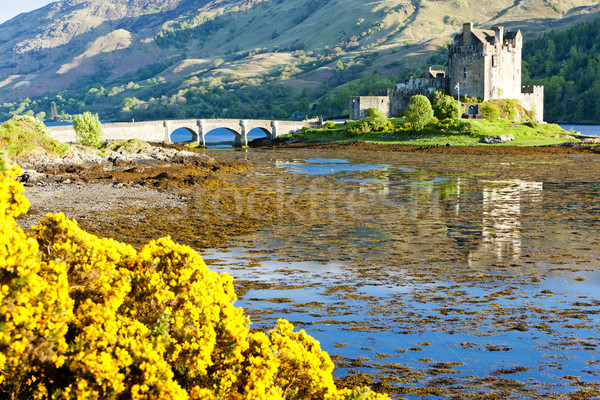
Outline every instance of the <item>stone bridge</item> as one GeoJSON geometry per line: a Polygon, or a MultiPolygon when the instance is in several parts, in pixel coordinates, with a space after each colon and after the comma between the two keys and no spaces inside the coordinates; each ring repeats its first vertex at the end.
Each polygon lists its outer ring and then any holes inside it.
{"type": "MultiPolygon", "coordinates": [[[[234,146],[240,147],[248,145],[247,133],[256,128],[261,129],[269,139],[273,139],[281,135],[298,131],[304,127],[313,128],[321,128],[321,121],[317,119],[298,121],[257,120],[251,119],[186,119],[184,120],[173,120],[115,123],[106,123],[102,124],[103,139],[108,140],[127,140],[135,138],[149,142],[158,142],[171,143],[171,133],[180,128],[185,128],[192,134],[193,142],[201,146],[205,146],[205,135],[216,128],[224,128],[235,134],[235,141],[234,146]]],[[[50,127],[52,137],[63,142],[76,142],[76,134],[72,125],[50,127]]]]}

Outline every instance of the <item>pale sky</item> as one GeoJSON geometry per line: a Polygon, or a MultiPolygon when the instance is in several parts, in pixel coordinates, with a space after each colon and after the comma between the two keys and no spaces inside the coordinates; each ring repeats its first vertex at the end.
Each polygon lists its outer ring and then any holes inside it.
{"type": "Polygon", "coordinates": [[[42,7],[58,0],[0,0],[0,24],[12,18],[21,13],[26,12],[32,11],[42,7]]]}

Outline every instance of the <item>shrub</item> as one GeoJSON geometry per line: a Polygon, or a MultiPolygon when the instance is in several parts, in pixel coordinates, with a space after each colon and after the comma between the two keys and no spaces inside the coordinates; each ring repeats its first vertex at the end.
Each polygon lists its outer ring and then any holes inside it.
{"type": "Polygon", "coordinates": [[[408,122],[413,126],[416,131],[421,131],[432,119],[434,114],[432,109],[431,104],[428,98],[422,95],[416,95],[412,96],[409,104],[405,110],[404,114],[408,122]]]}
{"type": "Polygon", "coordinates": [[[429,97],[430,103],[434,106],[443,98],[445,97],[445,94],[443,90],[436,90],[431,93],[430,93],[429,97]]]}
{"type": "Polygon", "coordinates": [[[80,143],[84,145],[93,147],[100,148],[102,144],[102,128],[97,114],[92,114],[88,112],[74,116],[74,127],[79,144],[80,143]]]}
{"type": "Polygon", "coordinates": [[[347,129],[347,132],[352,135],[358,135],[371,131],[371,127],[367,121],[365,120],[361,120],[349,125],[347,129]]]}
{"type": "Polygon", "coordinates": [[[334,129],[336,124],[332,121],[327,121],[329,122],[326,122],[323,126],[324,129],[334,129]]]}
{"type": "Polygon", "coordinates": [[[236,298],[231,275],[211,272],[195,250],[176,244],[169,237],[150,242],[139,251],[115,240],[99,238],[80,229],[76,221],[67,219],[63,214],[48,215],[27,235],[14,220],[28,209],[28,200],[22,196],[23,186],[14,179],[21,171],[16,167],[0,174],[0,247],[3,255],[0,259],[0,339],[0,394],[1,398],[128,399],[305,399],[364,400],[389,399],[364,388],[337,390],[332,375],[333,363],[317,342],[303,331],[295,332],[291,323],[281,319],[268,334],[250,331],[242,309],[232,306],[236,298]]]}
{"type": "Polygon", "coordinates": [[[435,117],[441,120],[449,118],[458,118],[458,104],[456,100],[450,96],[445,95],[437,101],[433,107],[435,117]]]}
{"type": "Polygon", "coordinates": [[[0,150],[4,151],[9,158],[15,158],[30,152],[42,150],[52,153],[63,153],[68,149],[68,145],[63,145],[51,137],[49,129],[44,125],[42,121],[30,116],[23,115],[14,117],[0,126],[0,150]]]}
{"type": "Polygon", "coordinates": [[[481,106],[480,111],[481,115],[489,121],[494,120],[499,118],[500,112],[498,108],[494,105],[488,102],[484,102],[481,106]]]}
{"type": "Polygon", "coordinates": [[[372,131],[379,132],[384,130],[388,123],[388,119],[382,111],[375,108],[368,108],[366,118],[362,121],[364,121],[368,124],[372,131]]]}

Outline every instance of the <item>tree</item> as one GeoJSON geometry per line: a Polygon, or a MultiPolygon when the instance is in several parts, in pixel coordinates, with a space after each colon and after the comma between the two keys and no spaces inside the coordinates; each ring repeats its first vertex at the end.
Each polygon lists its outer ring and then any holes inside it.
{"type": "Polygon", "coordinates": [[[73,121],[76,134],[79,143],[81,144],[98,148],[102,145],[102,131],[100,122],[97,114],[92,114],[89,112],[84,112],[86,113],[76,115],[73,121]]]}
{"type": "Polygon", "coordinates": [[[456,100],[450,96],[444,94],[433,106],[434,116],[440,120],[451,118],[455,118],[458,114],[458,105],[456,100]]]}
{"type": "Polygon", "coordinates": [[[500,113],[498,107],[497,107],[493,104],[489,102],[486,102],[481,105],[480,110],[481,115],[488,120],[491,121],[499,118],[500,113]]]}
{"type": "Polygon", "coordinates": [[[344,70],[344,66],[342,61],[340,60],[342,59],[339,59],[336,64],[336,66],[335,70],[339,72],[343,71],[344,70]]]}
{"type": "Polygon", "coordinates": [[[412,96],[409,104],[404,112],[405,116],[410,124],[418,131],[422,130],[432,119],[434,115],[434,113],[429,100],[426,96],[420,95],[412,96]]]}
{"type": "Polygon", "coordinates": [[[58,113],[56,103],[54,102],[52,102],[50,111],[49,120],[54,121],[58,117],[58,113]]]}
{"type": "Polygon", "coordinates": [[[305,115],[307,115],[310,113],[311,109],[311,104],[310,100],[306,97],[302,97],[299,103],[299,111],[305,115]]]}

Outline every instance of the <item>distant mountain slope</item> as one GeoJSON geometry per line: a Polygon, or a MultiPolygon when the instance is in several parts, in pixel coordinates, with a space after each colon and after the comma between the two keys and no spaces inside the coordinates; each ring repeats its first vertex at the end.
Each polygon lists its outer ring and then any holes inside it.
{"type": "MultiPolygon", "coordinates": [[[[323,88],[336,89],[375,71],[394,79],[403,71],[420,66],[441,45],[446,44],[466,20],[486,28],[498,24],[523,30],[526,39],[553,28],[561,29],[592,18],[600,13],[600,6],[593,0],[498,0],[485,5],[476,0],[385,0],[374,2],[358,0],[63,0],[0,24],[0,102],[17,102],[3,108],[4,112],[28,111],[38,113],[43,109],[47,113],[50,99],[63,105],[63,112],[74,113],[85,107],[107,113],[108,118],[151,117],[152,102],[180,102],[187,94],[184,112],[191,113],[192,101],[206,101],[202,94],[216,89],[239,90],[273,83],[298,93],[296,98],[306,97],[312,102],[323,95],[323,88]],[[69,88],[68,95],[76,99],[69,104],[54,95],[69,88]],[[26,98],[41,99],[40,95],[47,98],[36,103],[21,101],[26,98]],[[189,95],[189,89],[197,88],[200,94],[189,95]]],[[[277,112],[282,115],[299,106],[288,104],[277,112]]],[[[339,106],[331,106],[329,112],[339,112],[339,106]]],[[[198,107],[199,112],[208,112],[205,107],[198,107]]]]}

